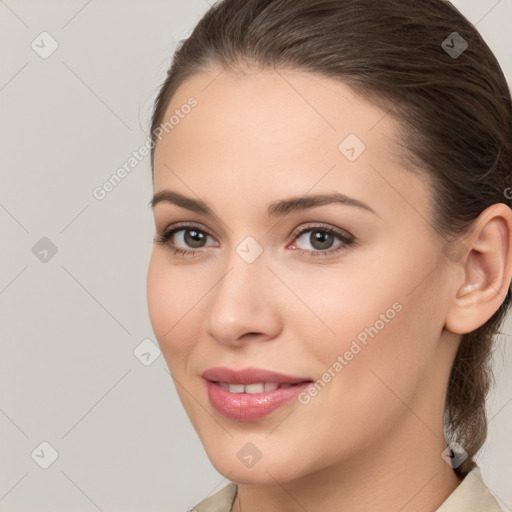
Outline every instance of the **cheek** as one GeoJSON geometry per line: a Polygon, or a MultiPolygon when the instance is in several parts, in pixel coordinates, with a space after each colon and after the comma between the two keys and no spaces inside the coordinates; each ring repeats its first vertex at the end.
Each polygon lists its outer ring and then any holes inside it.
{"type": "Polygon", "coordinates": [[[208,280],[202,279],[198,272],[191,273],[184,268],[170,265],[164,252],[159,249],[155,249],[150,260],[147,277],[147,292],[148,312],[153,330],[162,351],[167,361],[171,360],[170,356],[177,357],[191,350],[193,340],[198,338],[198,334],[195,330],[198,326],[197,317],[201,311],[202,300],[207,289],[208,280]]]}
{"type": "Polygon", "coordinates": [[[154,248],[149,264],[147,278],[147,295],[148,311],[153,330],[159,342],[163,340],[165,334],[172,325],[169,316],[174,314],[173,311],[176,307],[175,300],[173,296],[172,289],[169,285],[169,279],[167,275],[166,269],[158,252],[154,248]]]}
{"type": "Polygon", "coordinates": [[[331,393],[353,398],[355,406],[362,401],[370,400],[376,395],[393,397],[386,384],[402,396],[411,398],[422,377],[433,362],[444,321],[437,296],[439,289],[435,280],[435,273],[425,280],[428,271],[435,267],[435,253],[423,251],[413,255],[410,248],[406,259],[401,251],[379,251],[379,259],[360,257],[357,264],[348,264],[335,269],[327,267],[313,269],[294,279],[291,271],[282,270],[283,279],[295,283],[294,292],[310,310],[295,301],[288,311],[289,318],[294,317],[294,336],[307,342],[312,359],[318,362],[316,369],[319,376],[328,371],[332,377],[325,375],[331,393]]]}

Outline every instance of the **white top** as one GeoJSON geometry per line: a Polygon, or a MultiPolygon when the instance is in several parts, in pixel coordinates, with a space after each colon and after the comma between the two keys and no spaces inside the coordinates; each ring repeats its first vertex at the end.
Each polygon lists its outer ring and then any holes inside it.
{"type": "MultiPolygon", "coordinates": [[[[435,512],[503,512],[498,503],[485,484],[482,479],[479,466],[476,466],[470,471],[458,486],[452,493],[435,512]]],[[[198,512],[232,512],[232,506],[235,499],[238,488],[237,484],[231,482],[226,486],[212,496],[208,497],[191,509],[198,512]]]]}

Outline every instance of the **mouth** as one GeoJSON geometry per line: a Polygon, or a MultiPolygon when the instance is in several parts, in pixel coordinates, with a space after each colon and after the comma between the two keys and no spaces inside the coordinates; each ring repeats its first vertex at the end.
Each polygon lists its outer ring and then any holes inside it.
{"type": "MultiPolygon", "coordinates": [[[[312,383],[312,379],[293,379],[297,382],[277,382],[273,380],[260,381],[246,375],[245,377],[254,381],[248,383],[232,382],[224,380],[213,380],[205,379],[206,393],[211,406],[220,414],[226,418],[240,422],[256,421],[272,415],[273,412],[285,406],[292,407],[297,407],[298,398],[312,383]]],[[[281,376],[282,381],[290,378],[281,376]]],[[[239,374],[237,380],[241,379],[239,374]]]]}
{"type": "Polygon", "coordinates": [[[312,382],[311,380],[292,383],[263,382],[248,384],[240,384],[217,381],[209,381],[231,393],[238,394],[242,393],[255,394],[275,391],[276,389],[280,389],[297,386],[312,382]]]}
{"type": "MultiPolygon", "coordinates": [[[[250,385],[267,385],[271,391],[270,386],[276,385],[279,386],[301,384],[305,382],[313,382],[309,377],[299,377],[259,368],[232,369],[227,367],[213,367],[206,370],[202,373],[202,377],[207,380],[222,385],[234,386],[239,385],[247,386],[250,391],[250,385]]],[[[244,392],[238,391],[233,387],[232,392],[244,392]]],[[[260,391],[251,391],[254,392],[262,392],[260,391]]]]}
{"type": "Polygon", "coordinates": [[[313,383],[312,379],[287,375],[267,370],[252,368],[237,370],[217,367],[204,371],[202,376],[206,385],[206,394],[211,405],[217,412],[230,419],[243,422],[254,421],[265,417],[287,404],[291,406],[293,399],[297,397],[313,383]]]}

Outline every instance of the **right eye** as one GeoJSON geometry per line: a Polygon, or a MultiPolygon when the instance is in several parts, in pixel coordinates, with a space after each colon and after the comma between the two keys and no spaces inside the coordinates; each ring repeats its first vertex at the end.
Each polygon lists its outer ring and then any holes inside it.
{"type": "MultiPolygon", "coordinates": [[[[194,225],[181,225],[166,229],[164,232],[155,236],[154,241],[155,242],[162,245],[168,245],[172,250],[173,248],[175,254],[194,255],[198,252],[200,252],[195,250],[206,246],[206,243],[209,238],[213,239],[207,232],[194,225]]],[[[213,246],[218,246],[216,241],[213,246]]]]}

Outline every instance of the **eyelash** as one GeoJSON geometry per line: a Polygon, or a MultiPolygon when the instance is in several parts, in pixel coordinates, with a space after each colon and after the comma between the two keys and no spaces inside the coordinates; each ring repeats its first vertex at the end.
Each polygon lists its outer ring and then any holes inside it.
{"type": "MultiPolygon", "coordinates": [[[[322,225],[316,225],[296,231],[292,235],[294,241],[305,233],[312,231],[318,231],[330,234],[338,238],[343,243],[333,248],[323,251],[313,251],[298,249],[293,249],[300,253],[315,257],[320,256],[328,256],[345,248],[350,247],[356,244],[355,236],[347,235],[340,231],[331,227],[327,227],[322,225]]],[[[194,230],[209,236],[208,232],[193,224],[182,224],[166,230],[161,234],[156,234],[154,240],[158,244],[163,245],[167,245],[172,249],[174,254],[184,256],[191,255],[195,255],[201,251],[201,249],[194,250],[184,249],[177,247],[169,241],[175,233],[184,230],[194,230]]]]}

